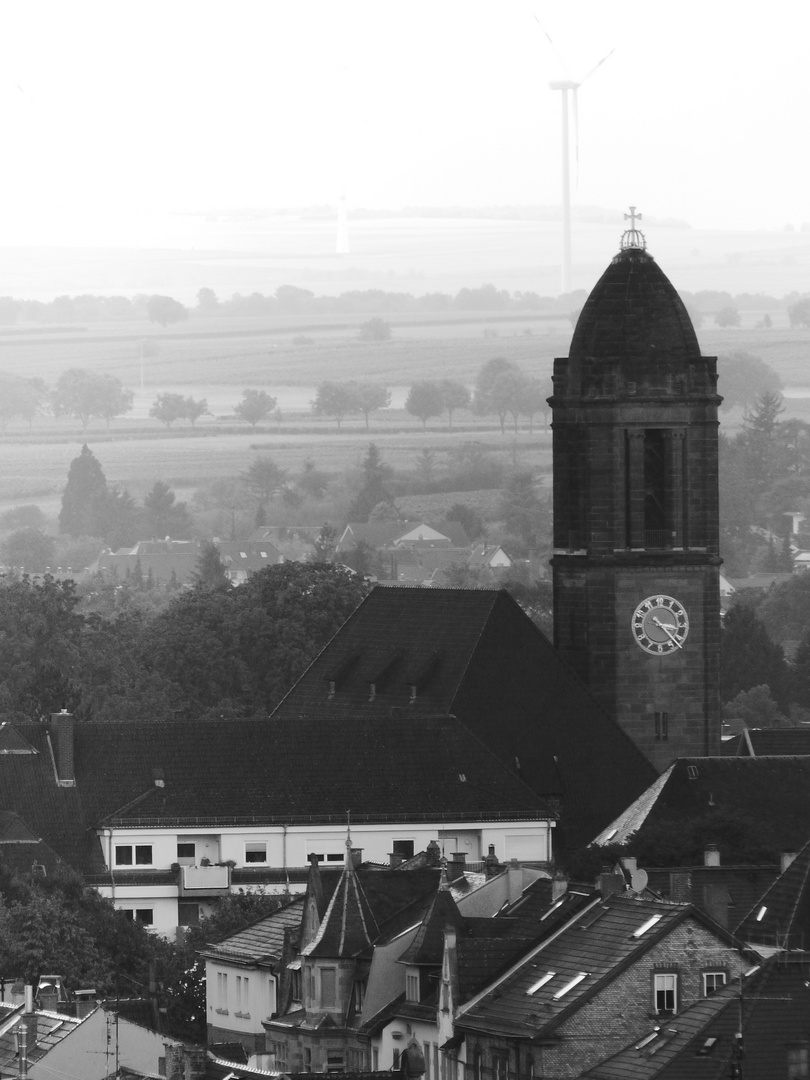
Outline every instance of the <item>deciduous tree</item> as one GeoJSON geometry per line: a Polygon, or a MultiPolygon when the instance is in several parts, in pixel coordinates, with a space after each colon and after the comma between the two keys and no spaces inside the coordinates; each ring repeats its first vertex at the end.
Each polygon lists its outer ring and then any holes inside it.
{"type": "Polygon", "coordinates": [[[369,416],[371,412],[386,408],[390,405],[391,394],[387,387],[380,384],[369,382],[359,382],[354,384],[357,408],[364,414],[366,430],[369,428],[369,416]]]}
{"type": "Polygon", "coordinates": [[[188,319],[188,309],[182,304],[171,297],[156,294],[149,297],[147,301],[147,313],[150,320],[164,326],[188,319]]]}
{"type": "Polygon", "coordinates": [[[112,419],[132,409],[133,393],[124,388],[120,380],[115,377],[81,369],[69,369],[59,377],[53,395],[52,404],[55,415],[67,415],[79,419],[84,431],[93,419],[104,418],[108,425],[112,419]]]}
{"type": "Polygon", "coordinates": [[[263,390],[251,389],[244,389],[241,402],[234,408],[234,412],[238,419],[243,420],[254,427],[260,422],[267,419],[277,407],[276,399],[263,390]]]}
{"type": "Polygon", "coordinates": [[[182,394],[165,392],[158,395],[149,411],[149,415],[165,425],[168,429],[176,421],[182,418],[185,414],[185,400],[182,394]]]}
{"type": "Polygon", "coordinates": [[[335,419],[340,432],[343,419],[349,414],[359,412],[359,407],[353,383],[347,382],[336,382],[328,380],[323,382],[318,386],[315,399],[312,403],[313,410],[318,414],[329,416],[335,419]]]}
{"type": "Polygon", "coordinates": [[[428,418],[440,416],[444,410],[445,406],[440,385],[436,382],[428,380],[421,380],[411,385],[405,404],[406,411],[420,419],[425,429],[428,418]]]}
{"type": "Polygon", "coordinates": [[[452,430],[452,419],[454,411],[458,409],[469,409],[471,401],[471,395],[468,387],[458,380],[450,379],[444,379],[439,383],[439,387],[442,403],[448,415],[448,428],[452,430]]]}

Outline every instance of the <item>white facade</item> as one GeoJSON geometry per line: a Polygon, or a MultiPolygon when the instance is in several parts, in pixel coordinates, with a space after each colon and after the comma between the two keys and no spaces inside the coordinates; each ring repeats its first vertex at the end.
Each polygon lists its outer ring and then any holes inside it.
{"type": "MultiPolygon", "coordinates": [[[[118,827],[99,830],[106,865],[111,877],[110,884],[99,887],[100,892],[156,932],[168,936],[209,912],[218,897],[234,890],[231,868],[281,871],[272,883],[241,883],[236,888],[267,892],[303,891],[304,883],[288,882],[283,871],[307,867],[309,853],[318,853],[322,866],[341,865],[345,854],[345,823],[337,824],[230,826],[215,830],[211,827],[118,827]],[[174,883],[149,881],[157,871],[169,871],[176,866],[174,883]],[[125,875],[127,881],[116,880],[116,873],[125,875]],[[135,882],[142,874],[143,884],[135,882]]],[[[387,865],[392,851],[423,852],[431,841],[436,841],[448,859],[456,852],[463,852],[468,863],[481,862],[492,844],[497,857],[504,862],[513,858],[534,862],[552,861],[551,820],[529,821],[360,823],[352,823],[353,846],[362,849],[364,860],[387,865]]]]}

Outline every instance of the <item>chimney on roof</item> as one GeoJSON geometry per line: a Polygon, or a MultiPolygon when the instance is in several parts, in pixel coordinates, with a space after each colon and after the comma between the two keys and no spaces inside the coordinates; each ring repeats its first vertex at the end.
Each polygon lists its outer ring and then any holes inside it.
{"type": "Polygon", "coordinates": [[[17,1032],[18,1052],[20,1060],[20,1076],[27,1076],[28,1057],[37,1044],[37,1015],[34,1008],[34,989],[32,985],[25,984],[24,1011],[17,1026],[17,1032]],[[26,1064],[23,1072],[23,1062],[26,1064]]]}
{"type": "Polygon", "coordinates": [[[189,1046],[165,1043],[165,1054],[166,1076],[178,1080],[205,1080],[207,1051],[205,1047],[189,1046]]]}
{"type": "Polygon", "coordinates": [[[74,997],[74,1012],[76,1017],[80,1019],[87,1015],[95,1009],[96,1005],[97,991],[94,989],[75,990],[74,997]]]}
{"type": "Polygon", "coordinates": [[[363,848],[353,847],[350,849],[351,853],[351,860],[355,870],[359,869],[363,860],[362,858],[363,854],[363,848]]]}
{"type": "Polygon", "coordinates": [[[557,870],[552,878],[551,895],[551,901],[555,902],[565,895],[568,890],[568,881],[566,877],[562,872],[557,870]]]}
{"type": "Polygon", "coordinates": [[[399,853],[393,852],[389,854],[389,867],[392,869],[398,868],[404,861],[404,856],[399,853]]]}
{"type": "Polygon", "coordinates": [[[453,852],[448,863],[448,878],[451,883],[464,875],[466,856],[466,852],[453,852]]]}
{"type": "Polygon", "coordinates": [[[495,853],[495,844],[490,844],[488,848],[488,853],[484,861],[486,878],[490,878],[496,876],[502,869],[501,865],[495,853]]]}
{"type": "Polygon", "coordinates": [[[780,870],[782,874],[787,870],[796,858],[796,852],[792,851],[785,851],[780,854],[780,870]]]}
{"type": "Polygon", "coordinates": [[[704,850],[704,866],[709,867],[719,867],[721,863],[719,850],[716,844],[708,842],[704,850]]]}
{"type": "Polygon", "coordinates": [[[622,894],[625,890],[626,885],[623,873],[615,873],[612,867],[606,866],[600,874],[598,880],[598,886],[603,899],[609,898],[610,896],[622,894]]]}
{"type": "Polygon", "coordinates": [[[74,747],[74,738],[75,724],[73,715],[64,709],[58,713],[51,714],[51,728],[55,744],[53,751],[58,785],[63,786],[75,786],[74,747]]]}
{"type": "Polygon", "coordinates": [[[670,878],[669,899],[674,902],[681,903],[687,903],[692,901],[692,876],[690,870],[679,870],[670,873],[670,878]]]}
{"type": "Polygon", "coordinates": [[[426,848],[426,853],[428,865],[433,866],[439,866],[441,861],[441,851],[438,842],[434,839],[429,842],[426,848]]]}

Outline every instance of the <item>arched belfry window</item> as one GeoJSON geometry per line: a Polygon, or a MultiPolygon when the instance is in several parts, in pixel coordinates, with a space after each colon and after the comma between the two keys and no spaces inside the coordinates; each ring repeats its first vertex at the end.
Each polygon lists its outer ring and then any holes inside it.
{"type": "Polygon", "coordinates": [[[684,518],[683,493],[683,459],[684,431],[665,428],[633,428],[626,431],[626,544],[633,549],[659,549],[683,546],[684,518]]]}

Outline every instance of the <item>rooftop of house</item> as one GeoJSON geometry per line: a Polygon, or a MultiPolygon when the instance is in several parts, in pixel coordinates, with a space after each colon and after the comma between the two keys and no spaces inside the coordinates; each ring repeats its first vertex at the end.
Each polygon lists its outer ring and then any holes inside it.
{"type": "Polygon", "coordinates": [[[801,848],[807,840],[806,824],[810,817],[810,756],[680,758],[660,775],[640,797],[595,836],[596,845],[623,844],[646,827],[669,822],[682,823],[684,819],[703,817],[709,825],[712,817],[732,814],[758,820],[759,843],[770,844],[774,853],[801,848]]]}
{"type": "Polygon", "coordinates": [[[0,754],[0,810],[17,813],[26,827],[75,868],[90,873],[104,869],[95,829],[103,823],[164,826],[186,822],[227,824],[298,821],[343,822],[347,806],[356,821],[439,820],[537,820],[554,818],[554,811],[452,716],[410,715],[396,718],[388,729],[372,716],[346,717],[337,726],[326,710],[305,716],[257,720],[135,721],[122,725],[98,722],[76,722],[74,738],[75,787],[57,784],[49,722],[27,722],[14,725],[29,751],[0,754]]]}
{"type": "Polygon", "coordinates": [[[602,710],[515,601],[504,590],[411,589],[394,586],[374,588],[277,707],[272,719],[297,722],[317,716],[329,732],[367,717],[380,731],[404,728],[408,716],[452,714],[542,798],[563,796],[565,808],[563,822],[570,843],[590,839],[598,830],[597,820],[607,823],[653,781],[656,772],[625,733],[602,710]]]}
{"type": "Polygon", "coordinates": [[[806,949],[810,943],[810,841],[808,841],[786,869],[758,899],[736,928],[735,933],[740,939],[752,944],[757,948],[763,946],[773,949],[806,949]]]}
{"type": "MultiPolygon", "coordinates": [[[[377,927],[377,937],[389,937],[418,922],[429,907],[439,887],[441,876],[437,867],[409,870],[356,870],[356,877],[377,927]]],[[[210,958],[255,963],[280,957],[285,933],[300,928],[306,902],[304,896],[217,943],[207,944],[203,954],[210,958]]],[[[343,870],[326,869],[318,871],[324,902],[327,907],[336,895],[344,874],[343,870]]]]}
{"type": "Polygon", "coordinates": [[[805,953],[775,957],[756,968],[741,983],[733,982],[697,1002],[660,1026],[651,1024],[648,1032],[635,1039],[624,1049],[582,1074],[590,1080],[713,1080],[734,1075],[749,1077],[788,1077],[788,1052],[789,1048],[807,1046],[807,1018],[810,1012],[810,957],[805,953]],[[742,1034],[743,1058],[739,1056],[738,1032],[742,1034]],[[731,1067],[736,1063],[743,1070],[732,1074],[731,1067]]]}
{"type": "MultiPolygon", "coordinates": [[[[29,1064],[33,1065],[41,1060],[56,1046],[80,1026],[90,1015],[80,1018],[46,1010],[36,1010],[33,1015],[36,1021],[36,1037],[32,1039],[32,1028],[29,1028],[27,1055],[29,1064]]],[[[0,1021],[0,1075],[16,1076],[19,1068],[19,1051],[17,1035],[20,1025],[23,1020],[23,1010],[21,1006],[12,1010],[7,1011],[0,1021]]]]}
{"type": "Polygon", "coordinates": [[[646,952],[676,926],[690,918],[702,919],[691,906],[642,899],[635,895],[619,894],[603,897],[598,894],[576,912],[567,924],[554,935],[547,935],[540,944],[523,955],[517,963],[461,1007],[456,1017],[456,1030],[485,1032],[505,1037],[532,1037],[549,1034],[573,1011],[593,995],[621,968],[646,952]]]}
{"type": "Polygon", "coordinates": [[[747,728],[722,743],[722,754],[729,756],[743,756],[758,757],[774,755],[810,755],[810,725],[794,727],[747,728]]]}

